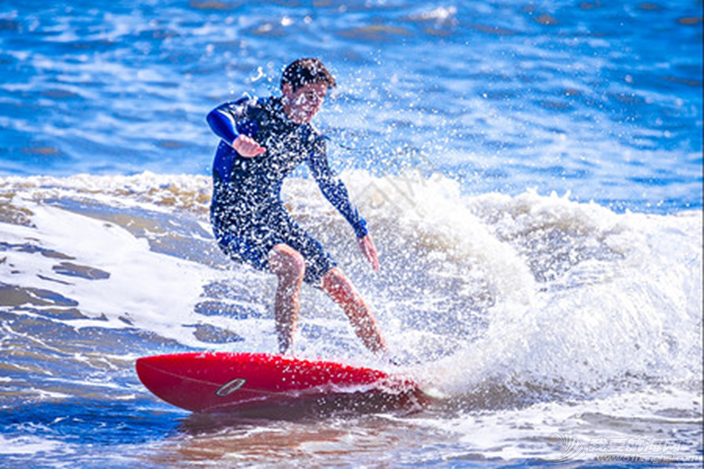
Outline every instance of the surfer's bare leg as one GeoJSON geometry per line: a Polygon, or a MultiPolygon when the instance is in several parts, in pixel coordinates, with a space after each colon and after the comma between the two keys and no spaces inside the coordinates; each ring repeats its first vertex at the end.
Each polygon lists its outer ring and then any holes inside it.
{"type": "Polygon", "coordinates": [[[280,353],[293,352],[293,338],[297,325],[300,307],[300,290],[305,271],[305,264],[303,256],[296,250],[285,244],[277,244],[272,249],[269,255],[269,265],[272,271],[277,275],[278,283],[275,299],[275,317],[279,348],[280,353]]]}
{"type": "Polygon", "coordinates": [[[353,327],[354,331],[368,349],[374,353],[381,355],[387,353],[387,346],[381,334],[373,314],[367,304],[348,279],[339,268],[335,267],[326,273],[321,282],[321,287],[344,311],[353,327]]]}

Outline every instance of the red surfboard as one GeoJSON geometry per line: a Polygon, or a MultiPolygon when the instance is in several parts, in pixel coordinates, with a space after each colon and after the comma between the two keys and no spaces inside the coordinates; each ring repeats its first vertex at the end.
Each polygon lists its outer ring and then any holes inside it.
{"type": "Polygon", "coordinates": [[[193,412],[226,412],[259,410],[312,404],[319,408],[346,408],[380,410],[425,406],[429,399],[415,383],[408,378],[373,369],[352,366],[330,361],[297,359],[291,356],[259,353],[240,353],[206,352],[163,355],[138,358],[136,365],[137,373],[142,383],[154,394],[168,403],[193,412]]]}

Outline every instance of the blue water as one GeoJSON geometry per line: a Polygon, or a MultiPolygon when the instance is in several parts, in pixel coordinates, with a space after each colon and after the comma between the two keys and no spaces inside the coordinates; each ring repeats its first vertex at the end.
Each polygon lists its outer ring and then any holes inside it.
{"type": "Polygon", "coordinates": [[[702,44],[701,3],[684,1],[660,3],[540,2],[519,6],[509,2],[447,4],[400,2],[346,2],[317,7],[260,2],[255,5],[223,2],[77,2],[52,4],[28,2],[2,4],[2,164],[0,171],[7,175],[133,174],[142,172],[208,174],[214,140],[203,122],[203,115],[219,102],[246,94],[275,93],[282,67],[297,56],[320,56],[335,72],[342,87],[318,121],[322,128],[341,133],[340,144],[357,149],[340,152],[345,166],[366,165],[382,173],[396,168],[395,153],[421,152],[428,165],[463,182],[464,190],[482,193],[491,190],[514,193],[536,186],[543,193],[571,191],[575,198],[650,212],[702,207],[702,44]]]}
{"type": "MultiPolygon", "coordinates": [[[[385,465],[473,467],[539,465],[561,460],[589,466],[631,462],[702,465],[702,1],[610,2],[327,1],[4,1],[0,7],[0,466],[162,467],[219,466],[364,466],[385,465]],[[382,272],[371,275],[357,255],[347,227],[333,213],[301,169],[285,188],[290,209],[329,249],[373,305],[390,345],[409,362],[406,371],[448,396],[443,404],[412,415],[368,414],[280,421],[208,420],[172,408],[149,395],[134,376],[133,361],[140,355],[205,349],[274,351],[270,303],[274,286],[269,276],[230,264],[216,249],[207,223],[211,161],[217,141],[205,123],[205,114],[219,103],[244,96],[277,94],[282,67],[302,55],[322,58],[339,82],[314,123],[332,138],[330,162],[344,177],[381,250],[382,272]]],[[[314,290],[304,290],[299,353],[373,365],[339,313],[314,290]]]]}

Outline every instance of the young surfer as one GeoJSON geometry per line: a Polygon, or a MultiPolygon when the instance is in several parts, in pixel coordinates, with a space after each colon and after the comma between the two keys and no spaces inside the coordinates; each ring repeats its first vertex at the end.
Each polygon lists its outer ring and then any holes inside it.
{"type": "Polygon", "coordinates": [[[246,263],[258,269],[273,272],[278,279],[275,301],[275,318],[280,353],[291,353],[299,311],[299,295],[302,281],[324,290],[345,312],[356,333],[368,349],[379,355],[385,355],[387,347],[369,307],[321,244],[295,222],[282,204],[281,191],[283,179],[305,160],[323,195],[343,216],[354,230],[360,249],[375,271],[379,268],[378,254],[363,219],[349,199],[345,185],[330,169],[327,158],[326,141],[310,123],[319,110],[328,90],[336,86],[335,79],[318,59],[298,59],[286,68],[281,79],[282,96],[263,99],[246,98],[223,104],[209,113],[207,120],[212,130],[221,139],[214,159],[211,219],[215,236],[221,249],[235,261],[246,263]]]}

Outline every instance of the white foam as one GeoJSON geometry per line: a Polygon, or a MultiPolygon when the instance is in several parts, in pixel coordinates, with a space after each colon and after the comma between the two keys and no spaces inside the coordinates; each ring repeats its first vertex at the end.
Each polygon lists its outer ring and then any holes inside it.
{"type": "MultiPolygon", "coordinates": [[[[193,310],[200,297],[204,283],[222,274],[202,265],[151,251],[147,240],[137,238],[121,227],[55,207],[44,205],[36,205],[28,202],[25,207],[33,212],[32,221],[36,228],[12,225],[3,225],[3,239],[20,244],[35,239],[44,248],[53,250],[73,257],[72,263],[99,269],[110,274],[109,278],[93,280],[84,278],[58,276],[52,269],[57,263],[56,259],[14,251],[6,253],[10,264],[21,266],[21,271],[6,275],[7,280],[25,287],[51,290],[79,302],[78,308],[89,317],[98,318],[104,316],[110,321],[102,327],[125,327],[118,318],[127,314],[135,318],[140,326],[149,328],[163,336],[181,340],[190,335],[179,331],[183,325],[193,322],[193,310]],[[53,278],[65,283],[48,280],[53,278]]],[[[73,320],[74,327],[97,326],[94,320],[73,320]]]]}
{"type": "MultiPolygon", "coordinates": [[[[398,351],[426,360],[444,356],[448,359],[432,366],[430,379],[454,394],[470,393],[487,381],[499,386],[532,384],[563,391],[597,388],[631,373],[646,379],[690,380],[702,372],[696,356],[701,356],[702,212],[665,216],[617,214],[604,207],[531,191],[515,197],[495,194],[464,196],[455,182],[439,177],[423,178],[415,174],[378,178],[360,170],[343,175],[380,249],[383,271],[373,274],[358,251],[351,228],[319,194],[313,181],[289,178],[283,194],[295,218],[324,243],[373,306],[390,344],[398,351]]],[[[109,279],[96,280],[59,276],[52,270],[58,260],[16,250],[6,251],[3,277],[23,287],[46,288],[78,301],[80,311],[94,318],[106,316],[104,327],[125,327],[120,318],[127,314],[135,326],[191,344],[200,344],[186,326],[201,323],[235,329],[247,338],[245,349],[273,350],[273,320],[268,314],[276,279],[233,264],[232,272],[151,250],[149,241],[114,223],[47,204],[53,198],[97,201],[108,210],[134,206],[173,216],[176,221],[187,212],[207,232],[209,178],[144,174],[130,177],[6,178],[0,186],[15,194],[11,204],[29,211],[36,228],[2,223],[3,240],[17,245],[33,239],[41,246],[75,257],[71,262],[110,272],[109,279]],[[204,297],[204,286],[220,282],[233,288],[222,300],[264,315],[236,321],[222,315],[196,316],[193,308],[204,297]]],[[[365,355],[339,310],[318,291],[303,289],[300,350],[309,355],[365,355]],[[336,340],[320,341],[321,334],[336,340]]],[[[215,243],[200,233],[184,233],[182,242],[187,251],[199,242],[215,243]]],[[[71,321],[76,326],[96,325],[93,319],[71,321]]]]}
{"type": "Polygon", "coordinates": [[[521,409],[463,414],[460,418],[438,419],[414,418],[415,422],[453,434],[467,453],[480,452],[488,458],[499,458],[510,460],[529,458],[539,453],[543,459],[564,462],[595,459],[605,456],[659,460],[696,460],[696,449],[662,430],[668,426],[696,428],[701,419],[701,394],[673,389],[663,390],[649,389],[633,393],[626,392],[579,402],[543,402],[521,409]]]}
{"type": "MultiPolygon", "coordinates": [[[[530,193],[517,197],[482,197],[472,201],[497,223],[496,228],[502,238],[516,242],[539,232],[546,243],[557,233],[570,233],[574,236],[569,248],[575,251],[575,264],[555,280],[545,284],[528,307],[500,304],[492,311],[489,327],[481,338],[441,364],[440,369],[458,369],[454,365],[462,363],[461,372],[448,372],[434,377],[456,393],[465,393],[490,383],[519,391],[538,385],[548,390],[586,392],[606,386],[619,386],[621,380],[646,382],[653,379],[669,382],[701,380],[702,327],[702,275],[701,212],[693,212],[676,216],[659,216],[632,214],[617,215],[598,205],[575,203],[563,198],[546,198],[530,193]],[[592,250],[591,258],[581,250],[585,245],[592,250]],[[502,215],[488,215],[493,210],[501,211],[502,215]]],[[[542,255],[532,251],[525,255],[548,256],[556,255],[548,248],[542,255]]]]}
{"type": "Polygon", "coordinates": [[[0,453],[7,456],[14,455],[25,455],[51,452],[60,448],[65,452],[67,444],[33,436],[25,436],[10,438],[0,434],[0,453]]]}

